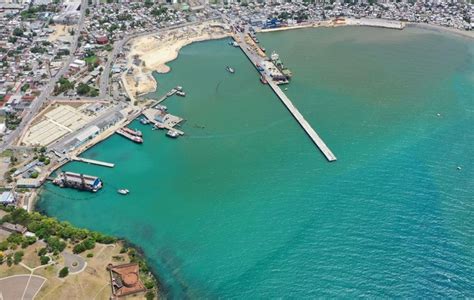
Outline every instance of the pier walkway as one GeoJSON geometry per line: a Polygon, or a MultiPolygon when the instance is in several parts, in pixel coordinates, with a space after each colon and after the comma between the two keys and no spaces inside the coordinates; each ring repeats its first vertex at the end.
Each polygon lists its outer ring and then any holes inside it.
{"type": "Polygon", "coordinates": [[[102,166],[112,168],[115,166],[113,163],[111,163],[95,160],[78,157],[73,156],[75,157],[70,158],[74,161],[84,162],[87,163],[102,166]]]}
{"type": "MultiPolygon", "coordinates": [[[[287,108],[300,125],[305,131],[310,138],[319,149],[329,162],[336,161],[337,159],[336,157],[322,139],[305,119],[303,116],[286,95],[274,81],[271,77],[266,75],[267,71],[261,73],[265,78],[271,88],[278,97],[287,108]]],[[[238,37],[234,36],[234,40],[238,43],[241,49],[245,54],[250,61],[256,66],[258,64],[264,66],[263,62],[264,58],[261,57],[254,53],[250,51],[250,47],[246,44],[244,36],[238,37]]]]}

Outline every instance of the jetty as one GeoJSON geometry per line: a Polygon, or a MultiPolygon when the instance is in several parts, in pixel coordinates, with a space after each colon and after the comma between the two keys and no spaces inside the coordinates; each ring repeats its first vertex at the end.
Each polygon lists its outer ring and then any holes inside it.
{"type": "Polygon", "coordinates": [[[142,113],[145,117],[147,119],[156,126],[156,127],[175,131],[180,135],[184,135],[184,132],[180,130],[175,128],[179,123],[183,121],[183,119],[179,117],[166,113],[158,109],[152,108],[147,108],[142,113]],[[157,121],[161,119],[161,122],[157,121]]]}
{"type": "Polygon", "coordinates": [[[79,157],[75,157],[70,158],[74,161],[82,162],[95,165],[112,168],[116,165],[114,163],[110,163],[96,160],[79,157]]]}
{"type": "Polygon", "coordinates": [[[247,39],[233,35],[233,37],[240,47],[240,48],[255,67],[259,66],[263,66],[263,70],[261,71],[257,69],[261,74],[262,78],[266,79],[266,80],[273,91],[290,112],[304,130],[308,136],[319,149],[329,162],[336,161],[336,157],[322,139],[311,126],[278,85],[279,82],[274,80],[271,76],[267,76],[266,73],[271,74],[270,70],[268,70],[268,60],[262,57],[260,52],[254,53],[250,49],[255,48],[255,44],[249,45],[244,42],[247,39]]]}

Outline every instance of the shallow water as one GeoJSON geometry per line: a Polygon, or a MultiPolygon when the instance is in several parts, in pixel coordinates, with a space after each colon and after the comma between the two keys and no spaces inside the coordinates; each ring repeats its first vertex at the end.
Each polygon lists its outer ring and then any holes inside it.
{"type": "Polygon", "coordinates": [[[156,76],[160,85],[156,97],[181,84],[187,93],[186,98],[172,97],[165,102],[170,112],[185,118],[184,137],[173,140],[136,122],[131,126],[143,130],[145,143],[139,146],[115,135],[87,152],[82,156],[114,162],[116,167],[111,169],[76,163],[67,164],[63,169],[101,176],[106,184],[98,194],[64,190],[47,184],[39,204],[48,214],[84,227],[124,237],[142,247],[170,297],[275,297],[308,298],[317,296],[368,297],[474,297],[474,226],[472,221],[474,205],[474,118],[474,45],[472,41],[416,29],[399,31],[368,28],[338,28],[267,33],[258,37],[268,51],[275,50],[295,75],[286,92],[339,159],[329,164],[270,89],[259,82],[255,69],[240,51],[221,40],[193,44],[182,49],[178,59],[170,63],[172,73],[156,76]],[[126,197],[118,195],[116,189],[126,187],[132,192],[126,197]],[[237,71],[233,76],[224,70],[227,64],[237,71]]]}

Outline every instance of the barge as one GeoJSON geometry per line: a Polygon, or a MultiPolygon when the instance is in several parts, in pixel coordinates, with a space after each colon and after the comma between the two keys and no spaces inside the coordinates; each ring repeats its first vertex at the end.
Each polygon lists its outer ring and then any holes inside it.
{"type": "Polygon", "coordinates": [[[93,176],[70,172],[62,172],[53,180],[53,184],[54,184],[62,188],[65,187],[88,191],[92,192],[96,192],[103,187],[103,183],[100,178],[93,176]]]}

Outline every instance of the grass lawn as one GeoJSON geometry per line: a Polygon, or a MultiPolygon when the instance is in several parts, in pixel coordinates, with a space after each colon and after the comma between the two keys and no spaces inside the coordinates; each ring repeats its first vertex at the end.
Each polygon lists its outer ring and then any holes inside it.
{"type": "Polygon", "coordinates": [[[87,57],[84,59],[87,64],[95,64],[97,60],[97,57],[94,55],[92,56],[87,57]]]}

